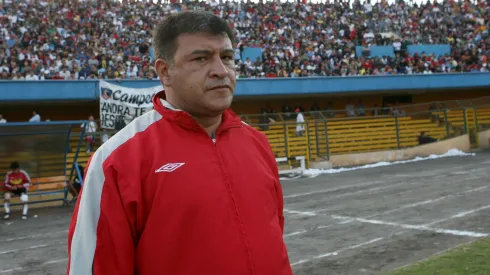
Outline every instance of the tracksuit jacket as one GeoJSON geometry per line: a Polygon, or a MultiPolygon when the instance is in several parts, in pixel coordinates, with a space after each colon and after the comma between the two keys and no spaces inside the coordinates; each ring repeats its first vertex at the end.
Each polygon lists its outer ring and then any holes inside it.
{"type": "Polygon", "coordinates": [[[139,117],[102,145],[94,154],[87,165],[84,184],[74,211],[69,231],[69,258],[67,275],[127,275],[131,274],[148,275],[291,275],[292,271],[283,237],[284,222],[282,189],[278,177],[278,171],[275,159],[265,135],[244,123],[230,110],[224,111],[222,123],[212,139],[186,112],[166,108],[163,90],[153,98],[154,109],[139,117]]]}

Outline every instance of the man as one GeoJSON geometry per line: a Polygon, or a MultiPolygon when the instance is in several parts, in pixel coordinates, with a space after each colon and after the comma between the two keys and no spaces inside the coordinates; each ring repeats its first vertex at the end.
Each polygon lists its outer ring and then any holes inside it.
{"type": "Polygon", "coordinates": [[[84,172],[85,168],[82,165],[78,164],[78,170],[80,173],[80,179],[78,176],[77,172],[75,171],[73,179],[68,181],[67,180],[68,190],[73,197],[73,198],[72,202],[76,202],[81,189],[83,180],[84,172]]]}
{"type": "Polygon", "coordinates": [[[436,142],[439,140],[432,137],[426,135],[425,132],[421,132],[419,136],[417,137],[418,139],[419,145],[429,144],[430,143],[436,142]]]}
{"type": "Polygon", "coordinates": [[[304,117],[302,113],[300,108],[296,108],[295,111],[297,114],[296,123],[297,121],[296,132],[296,136],[300,137],[304,136],[305,128],[304,121],[305,123],[304,117]]]}
{"type": "Polygon", "coordinates": [[[85,128],[85,133],[86,149],[86,153],[90,153],[92,150],[95,144],[95,138],[96,140],[95,134],[97,131],[97,124],[94,119],[93,115],[88,116],[88,123],[85,123],[81,124],[81,129],[85,128]]]}
{"type": "Polygon", "coordinates": [[[182,275],[186,274],[215,275],[292,275],[283,235],[284,220],[282,190],[274,157],[265,135],[243,123],[230,109],[236,82],[234,65],[233,33],[226,21],[210,13],[199,11],[172,14],[156,28],[153,38],[156,58],[155,67],[165,89],[153,98],[154,109],[137,118],[101,146],[89,161],[82,189],[74,213],[69,231],[69,254],[68,275],[94,274],[143,275],[163,274],[182,275]]]}
{"type": "Polygon", "coordinates": [[[18,162],[13,162],[10,166],[11,171],[8,172],[5,179],[5,183],[4,204],[5,214],[4,219],[6,220],[10,218],[10,200],[12,196],[19,196],[22,202],[24,202],[23,210],[22,215],[22,219],[27,219],[28,205],[28,197],[27,192],[31,181],[28,173],[21,169],[18,162]]]}

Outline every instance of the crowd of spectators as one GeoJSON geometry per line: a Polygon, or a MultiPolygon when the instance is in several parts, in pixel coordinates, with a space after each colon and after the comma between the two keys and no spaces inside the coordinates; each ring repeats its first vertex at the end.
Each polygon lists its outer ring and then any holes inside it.
{"type": "Polygon", "coordinates": [[[151,52],[151,30],[156,23],[169,14],[189,10],[207,10],[226,18],[236,31],[237,48],[236,53],[238,77],[291,77],[402,74],[490,71],[490,1],[459,1],[447,0],[437,3],[430,1],[421,5],[409,4],[399,1],[394,3],[382,1],[375,4],[357,1],[314,4],[290,2],[286,3],[271,2],[261,3],[223,1],[222,5],[215,1],[154,4],[147,1],[123,4],[119,1],[59,0],[4,0],[0,5],[0,80],[87,79],[156,79],[151,52]],[[405,49],[412,44],[451,44],[451,53],[440,57],[422,53],[411,55],[405,49]],[[356,56],[355,45],[365,46],[382,45],[394,46],[395,57],[380,57],[356,56]],[[239,61],[242,52],[245,47],[259,47],[263,49],[263,59],[239,61]]]}

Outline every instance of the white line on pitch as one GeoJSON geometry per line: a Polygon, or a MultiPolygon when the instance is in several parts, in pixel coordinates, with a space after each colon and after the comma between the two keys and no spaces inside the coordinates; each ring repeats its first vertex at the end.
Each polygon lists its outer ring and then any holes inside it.
{"type": "Polygon", "coordinates": [[[375,216],[387,214],[395,212],[402,210],[419,206],[434,203],[443,200],[453,198],[470,193],[482,190],[487,188],[490,187],[490,186],[482,186],[480,187],[461,192],[436,198],[409,204],[404,205],[400,207],[390,210],[378,214],[374,214],[367,217],[365,218],[370,218],[375,216]]]}
{"type": "Polygon", "coordinates": [[[4,241],[8,242],[21,240],[31,238],[43,237],[44,236],[57,234],[62,233],[66,233],[69,231],[67,230],[63,230],[61,231],[56,231],[48,233],[41,234],[29,235],[21,237],[9,238],[4,240],[4,241]]]}
{"type": "MultiPolygon", "coordinates": [[[[460,192],[453,194],[417,202],[404,205],[403,206],[386,211],[373,214],[364,218],[371,218],[376,216],[388,214],[402,210],[428,204],[434,203],[443,200],[453,198],[470,193],[483,190],[489,187],[488,185],[482,186],[472,189],[466,191],[460,192]]],[[[306,211],[288,210],[287,214],[288,213],[309,216],[313,216],[322,212],[330,210],[328,207],[324,209],[319,209],[312,211],[306,211]]]]}
{"type": "MultiPolygon", "coordinates": [[[[348,196],[356,195],[365,193],[369,193],[377,191],[396,187],[401,186],[415,185],[424,184],[425,182],[418,181],[416,182],[408,182],[410,183],[403,182],[392,184],[388,183],[387,185],[360,190],[353,192],[349,192],[341,194],[334,196],[328,197],[328,199],[336,199],[348,196]]],[[[303,196],[311,195],[330,192],[337,191],[346,188],[335,188],[338,190],[332,189],[328,189],[305,193],[289,195],[284,197],[285,199],[288,198],[303,196]]]]}
{"type": "Polygon", "coordinates": [[[316,213],[315,212],[299,211],[293,210],[283,209],[283,212],[291,214],[297,214],[307,216],[316,216],[316,213]]]}
{"type": "Polygon", "coordinates": [[[434,221],[430,223],[424,224],[424,226],[430,226],[435,224],[440,223],[451,220],[464,217],[483,210],[490,209],[490,205],[486,205],[481,207],[465,211],[455,214],[447,218],[442,219],[434,221]]]}
{"type": "Polygon", "coordinates": [[[18,249],[8,250],[4,251],[0,251],[0,255],[5,254],[7,254],[20,251],[23,250],[30,250],[40,248],[46,247],[49,245],[45,244],[42,244],[44,245],[31,246],[26,248],[18,249]]]}
{"type": "Polygon", "coordinates": [[[409,225],[390,222],[371,220],[360,218],[351,217],[343,216],[331,216],[335,219],[348,220],[355,220],[361,222],[376,224],[380,224],[396,226],[409,229],[414,229],[418,230],[427,229],[434,232],[441,233],[463,236],[476,237],[483,237],[490,236],[490,234],[486,233],[475,232],[467,231],[453,230],[437,228],[430,228],[430,226],[440,223],[464,217],[483,210],[490,209],[490,205],[486,205],[481,207],[466,211],[460,212],[451,216],[447,218],[437,220],[426,224],[420,225],[409,225]]]}
{"type": "MultiPolygon", "coordinates": [[[[406,225],[409,226],[419,226],[420,228],[429,227],[433,225],[458,218],[464,217],[471,214],[487,209],[490,209],[490,205],[485,206],[470,210],[461,212],[453,215],[447,218],[442,219],[434,221],[430,223],[421,225],[406,225]]],[[[346,224],[361,219],[367,220],[375,216],[382,215],[389,212],[395,212],[391,210],[384,212],[362,218],[349,217],[345,216],[331,216],[332,218],[342,220],[335,224],[324,227],[323,228],[329,227],[335,225],[346,224]]],[[[463,232],[468,232],[469,236],[473,233],[469,231],[448,230],[444,229],[436,229],[442,233],[450,234],[454,235],[462,233],[460,234],[466,234],[463,232]]],[[[320,229],[320,227],[318,227],[308,230],[303,230],[287,234],[283,237],[288,237],[303,234],[309,232],[313,230],[320,229]]],[[[294,213],[311,216],[312,212],[294,211],[294,213]]],[[[472,192],[483,189],[483,187],[472,189],[461,193],[472,192]]],[[[472,232],[478,236],[481,234],[489,234],[485,233],[472,232]]],[[[393,210],[398,210],[403,209],[408,207],[399,208],[393,210]]],[[[288,211],[292,211],[294,210],[286,210],[288,211]]],[[[390,223],[393,225],[396,223],[390,223]]],[[[414,227],[410,229],[415,229],[414,227]]],[[[433,228],[432,230],[437,230],[433,228]]]]}
{"type": "Polygon", "coordinates": [[[377,220],[368,219],[351,217],[345,216],[331,216],[335,219],[346,220],[352,220],[364,223],[381,225],[385,225],[403,228],[404,229],[410,229],[422,231],[428,231],[437,233],[441,233],[459,236],[475,237],[477,238],[490,236],[490,234],[486,233],[475,232],[469,231],[453,230],[437,228],[433,228],[423,225],[416,225],[404,224],[392,222],[377,220]]]}
{"type": "Polygon", "coordinates": [[[301,234],[308,232],[308,230],[301,230],[299,231],[298,231],[290,233],[284,235],[284,237],[288,237],[301,234]]]}
{"type": "Polygon", "coordinates": [[[336,251],[318,255],[310,258],[300,260],[290,265],[295,266],[301,264],[312,261],[316,259],[319,259],[332,256],[335,256],[340,253],[345,252],[345,251],[354,249],[371,244],[375,242],[377,242],[383,239],[383,237],[370,240],[366,242],[343,248],[336,251]]]}
{"type": "MultiPolygon", "coordinates": [[[[25,269],[22,267],[15,267],[10,269],[0,270],[0,274],[13,272],[15,271],[19,271],[25,269]]],[[[43,265],[47,265],[54,264],[66,261],[68,260],[67,258],[63,258],[63,259],[54,260],[42,263],[40,264],[43,265]]]]}
{"type": "Polygon", "coordinates": [[[289,237],[306,233],[313,230],[319,229],[323,229],[328,228],[333,226],[335,224],[330,224],[332,225],[323,225],[317,226],[314,228],[307,230],[301,230],[285,234],[284,235],[283,237],[289,237]]]}
{"type": "Polygon", "coordinates": [[[0,270],[0,273],[7,273],[11,272],[18,271],[22,270],[22,267],[19,267],[15,268],[3,270],[0,270]]]}
{"type": "Polygon", "coordinates": [[[383,183],[383,181],[371,181],[373,182],[360,183],[348,185],[343,186],[334,188],[317,190],[313,192],[309,192],[293,194],[284,196],[285,199],[311,195],[315,194],[333,192],[342,190],[352,188],[362,187],[372,185],[379,183],[383,183]]]}
{"type": "Polygon", "coordinates": [[[65,258],[56,260],[49,261],[44,263],[43,265],[55,264],[60,262],[64,262],[68,260],[68,258],[65,258]]]}
{"type": "MultiPolygon", "coordinates": [[[[442,200],[453,198],[470,193],[478,191],[480,191],[489,187],[490,187],[490,186],[482,186],[476,188],[461,192],[436,198],[409,204],[404,205],[400,207],[386,211],[372,214],[365,217],[363,217],[367,219],[382,215],[390,214],[402,210],[419,206],[435,203],[442,200]]],[[[323,210],[317,210],[310,212],[317,214],[323,210]]],[[[348,221],[344,223],[347,223],[351,221],[348,221]]]]}
{"type": "MultiPolygon", "coordinates": [[[[490,236],[490,234],[486,233],[473,232],[469,231],[452,230],[436,228],[431,228],[428,226],[445,221],[463,217],[486,209],[490,209],[490,205],[458,213],[448,218],[432,222],[428,224],[422,225],[412,225],[389,222],[351,217],[343,216],[331,216],[335,219],[348,220],[355,220],[360,222],[374,224],[389,225],[399,227],[406,229],[422,230],[455,235],[461,236],[478,237],[485,237],[490,236]]],[[[325,257],[335,256],[339,253],[349,250],[361,247],[384,239],[383,236],[379,238],[373,239],[367,242],[341,249],[336,251],[323,254],[309,258],[300,260],[292,264],[292,266],[301,264],[325,257]]],[[[301,233],[293,232],[296,235],[301,233]]]]}
{"type": "Polygon", "coordinates": [[[25,250],[31,250],[35,249],[42,248],[55,245],[65,244],[67,243],[61,242],[58,242],[50,244],[46,244],[31,246],[24,248],[15,249],[3,251],[0,251],[0,255],[12,253],[25,250]]]}

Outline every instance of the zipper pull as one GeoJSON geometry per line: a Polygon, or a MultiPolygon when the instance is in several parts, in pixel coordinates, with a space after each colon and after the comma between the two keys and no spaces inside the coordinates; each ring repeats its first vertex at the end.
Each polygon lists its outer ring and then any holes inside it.
{"type": "Polygon", "coordinates": [[[211,138],[214,144],[215,146],[216,144],[216,133],[214,132],[211,134],[211,138]]]}

